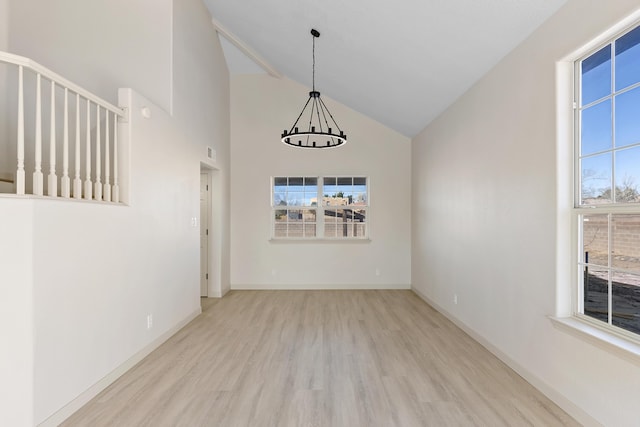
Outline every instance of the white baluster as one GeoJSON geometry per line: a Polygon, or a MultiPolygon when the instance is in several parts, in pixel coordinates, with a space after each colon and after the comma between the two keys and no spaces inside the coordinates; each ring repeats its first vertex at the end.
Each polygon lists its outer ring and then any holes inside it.
{"type": "Polygon", "coordinates": [[[90,134],[91,130],[90,125],[90,102],[87,98],[86,130],[86,178],[84,184],[85,190],[84,199],[92,199],[92,193],[91,170],[91,139],[90,134]]]}
{"type": "Polygon", "coordinates": [[[105,172],[104,195],[104,200],[110,203],[111,199],[110,173],[110,119],[109,121],[110,111],[105,109],[106,114],[105,121],[105,172]]]}
{"type": "Polygon", "coordinates": [[[96,171],[95,194],[95,200],[102,200],[102,193],[101,170],[101,122],[100,111],[101,109],[99,105],[96,105],[96,171]]]}
{"type": "Polygon", "coordinates": [[[41,111],[41,75],[37,73],[36,98],[36,103],[35,144],[35,170],[33,174],[33,194],[41,196],[43,195],[43,181],[42,166],[41,162],[42,158],[42,134],[41,111]]]}
{"type": "Polygon", "coordinates": [[[17,129],[17,161],[16,184],[16,194],[23,195],[25,194],[25,173],[24,164],[25,160],[24,147],[24,93],[23,70],[23,66],[19,66],[18,81],[18,106],[17,129]]]}
{"type": "Polygon", "coordinates": [[[69,164],[69,143],[68,120],[68,90],[69,89],[65,88],[64,93],[64,109],[63,132],[63,174],[61,180],[61,191],[62,197],[69,198],[70,196],[70,178],[68,174],[69,164]]]}
{"type": "Polygon", "coordinates": [[[76,93],[76,105],[75,138],[75,173],[73,185],[73,195],[75,199],[82,199],[82,186],[80,165],[81,161],[80,144],[80,95],[76,93]]]}
{"type": "Polygon", "coordinates": [[[113,136],[114,142],[114,156],[113,154],[114,172],[113,199],[114,202],[119,203],[119,195],[118,172],[118,133],[119,135],[118,128],[118,116],[114,114],[114,132],[113,136]]]}
{"type": "Polygon", "coordinates": [[[57,197],[57,178],[55,169],[56,163],[56,127],[55,118],[56,120],[55,111],[55,83],[52,79],[51,83],[50,126],[50,169],[48,177],[48,195],[52,197],[57,197]]]}

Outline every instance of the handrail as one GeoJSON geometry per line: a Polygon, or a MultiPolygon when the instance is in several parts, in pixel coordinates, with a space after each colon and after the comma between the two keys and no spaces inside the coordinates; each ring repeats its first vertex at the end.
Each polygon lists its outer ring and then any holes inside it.
{"type": "Polygon", "coordinates": [[[115,106],[29,58],[0,51],[0,63],[17,68],[16,131],[16,166],[13,192],[17,195],[30,195],[69,198],[120,203],[119,164],[119,126],[128,123],[128,109],[115,106]],[[26,85],[35,91],[35,97],[27,100],[24,93],[26,85]],[[27,82],[24,77],[25,71],[36,76],[27,82]],[[55,113],[62,108],[62,119],[55,113]],[[43,127],[45,121],[49,126],[48,133],[43,127]],[[76,130],[72,142],[72,128],[76,130]],[[62,157],[61,167],[56,161],[62,157]],[[49,120],[43,119],[43,115],[49,115],[49,120]],[[81,115],[81,109],[86,110],[86,114],[81,115]],[[44,98],[50,102],[45,106],[44,98]],[[27,175],[27,171],[33,171],[32,175],[27,175]],[[75,112],[74,119],[69,112],[75,112]],[[48,161],[42,158],[48,154],[48,161]],[[35,126],[27,130],[27,125],[35,126]],[[85,160],[80,159],[83,152],[85,160]],[[48,143],[43,140],[48,136],[48,143]]]}
{"type": "Polygon", "coordinates": [[[34,61],[29,58],[13,54],[6,52],[0,51],[0,62],[12,64],[25,67],[41,75],[47,79],[53,81],[59,85],[67,88],[71,91],[96,104],[100,104],[104,108],[126,120],[125,110],[110,103],[56,73],[40,64],[34,61]]]}

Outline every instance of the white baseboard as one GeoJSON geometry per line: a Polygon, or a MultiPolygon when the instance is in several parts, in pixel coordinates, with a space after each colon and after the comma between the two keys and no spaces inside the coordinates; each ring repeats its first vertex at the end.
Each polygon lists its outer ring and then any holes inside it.
{"type": "Polygon", "coordinates": [[[588,414],[581,408],[531,372],[496,347],[442,307],[433,301],[429,297],[412,287],[412,291],[427,303],[443,315],[502,361],[528,382],[580,423],[586,427],[602,427],[602,424],[588,414]]]}
{"type": "Polygon", "coordinates": [[[78,410],[121,376],[138,363],[172,336],[198,316],[201,312],[201,308],[198,308],[173,327],[161,335],[107,375],[62,408],[38,425],[38,427],[56,427],[78,410]]]}
{"type": "Polygon", "coordinates": [[[299,284],[253,284],[245,285],[235,284],[231,285],[231,290],[410,290],[411,286],[407,284],[334,284],[299,284]]]}

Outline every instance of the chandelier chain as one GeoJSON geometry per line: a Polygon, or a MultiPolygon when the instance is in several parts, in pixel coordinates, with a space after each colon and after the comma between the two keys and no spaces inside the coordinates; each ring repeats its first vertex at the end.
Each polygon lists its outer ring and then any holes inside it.
{"type": "Polygon", "coordinates": [[[315,40],[316,36],[313,36],[312,39],[312,90],[315,91],[315,40]]]}

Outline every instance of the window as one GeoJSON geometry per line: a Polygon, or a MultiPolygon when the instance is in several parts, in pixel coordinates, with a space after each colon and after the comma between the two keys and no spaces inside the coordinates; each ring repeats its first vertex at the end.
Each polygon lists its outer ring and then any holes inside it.
{"type": "Polygon", "coordinates": [[[640,333],[640,27],[637,27],[576,62],[576,128],[574,210],[578,226],[578,279],[576,311],[579,316],[585,316],[624,334],[632,333],[637,340],[640,333]]]}
{"type": "Polygon", "coordinates": [[[272,238],[280,239],[368,239],[367,215],[369,206],[367,178],[363,177],[274,177],[272,181],[272,238]]]}

